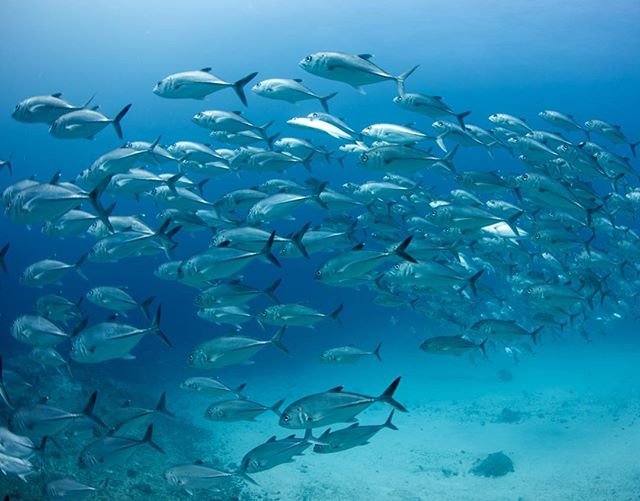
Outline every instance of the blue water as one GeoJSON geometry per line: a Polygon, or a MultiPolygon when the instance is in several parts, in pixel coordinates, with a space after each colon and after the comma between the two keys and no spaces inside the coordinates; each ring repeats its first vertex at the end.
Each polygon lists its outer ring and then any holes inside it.
{"type": "MultiPolygon", "coordinates": [[[[9,116],[15,105],[29,96],[60,92],[72,103],[82,103],[94,94],[102,112],[112,117],[127,103],[134,104],[122,123],[125,139],[151,141],[159,135],[164,146],[179,140],[209,142],[207,131],[191,123],[192,115],[206,109],[239,110],[255,124],[276,120],[269,133],[309,138],[333,151],[341,142],[287,126],[286,119],[320,110],[316,101],[293,104],[260,98],[248,89],[262,78],[299,78],[321,96],[338,90],[330,111],[358,130],[374,122],[414,123],[419,130],[430,131],[431,118],[412,114],[394,105],[395,84],[388,82],[367,86],[365,96],[343,83],[318,78],[303,71],[296,63],[308,53],[326,50],[373,54],[375,63],[395,75],[419,63],[420,67],[407,81],[407,91],[442,96],[455,111],[472,110],[467,122],[491,129],[490,113],[505,113],[524,118],[535,128],[555,130],[536,116],[544,108],[573,114],[579,123],[596,117],[621,126],[631,141],[640,140],[639,99],[640,4],[632,1],[514,1],[458,2],[401,0],[390,4],[371,2],[268,1],[110,2],[4,1],[0,7],[0,65],[3,69],[0,107],[0,160],[12,156],[13,176],[0,169],[0,188],[33,175],[43,182],[60,169],[63,180],[72,180],[100,155],[122,144],[110,126],[91,140],[59,140],[47,134],[47,125],[18,123],[9,116]],[[168,74],[207,66],[229,82],[257,70],[258,78],[247,87],[248,107],[244,109],[231,89],[212,94],[204,101],[163,99],[151,93],[155,82],[168,74]]],[[[283,302],[304,302],[325,313],[344,303],[341,323],[322,322],[314,330],[292,329],[284,336],[290,357],[268,347],[254,357],[255,363],[209,372],[232,385],[247,381],[251,397],[268,405],[281,398],[292,399],[340,384],[368,394],[378,394],[395,376],[403,375],[398,397],[410,408],[458,398],[467,403],[504,391],[494,376],[500,368],[516,374],[517,390],[505,389],[505,395],[569,388],[578,393],[593,384],[608,395],[620,390],[616,382],[627,381],[629,392],[640,386],[627,357],[638,354],[636,298],[628,298],[635,312],[591,331],[591,343],[569,328],[559,340],[549,336],[517,365],[498,349],[487,360],[434,359],[416,349],[427,336],[460,333],[406,307],[393,309],[375,306],[372,291],[325,286],[314,281],[313,272],[328,256],[322,253],[308,259],[282,259],[282,269],[256,261],[241,272],[244,282],[262,288],[282,277],[278,295],[283,302]],[[334,368],[318,364],[318,355],[327,348],[351,343],[368,350],[383,340],[383,364],[370,359],[360,365],[334,368]],[[616,373],[599,387],[598,375],[616,373]],[[591,371],[599,359],[605,368],[591,371]]],[[[203,400],[195,402],[177,388],[180,380],[197,373],[187,366],[187,356],[197,343],[230,331],[198,319],[193,301],[196,290],[155,278],[152,271],[167,259],[162,255],[129,258],[114,264],[84,264],[89,283],[70,272],[61,284],[33,290],[18,285],[19,274],[32,262],[52,256],[71,263],[94,244],[91,237],[55,239],[1,217],[0,244],[12,242],[7,258],[8,275],[0,276],[0,329],[3,361],[37,384],[45,375],[25,361],[26,348],[8,334],[15,317],[32,312],[37,297],[58,291],[75,300],[95,285],[125,286],[135,299],[154,295],[163,308],[162,328],[175,345],[170,350],[150,335],[134,350],[136,360],[72,367],[82,389],[71,408],[79,408],[94,385],[113,381],[150,405],[165,388],[180,411],[172,427],[191,422],[219,433],[225,427],[202,420],[203,400]]],[[[501,149],[492,161],[481,148],[462,148],[454,160],[457,170],[498,170],[504,174],[524,171],[521,163],[501,149]]],[[[346,181],[359,183],[382,176],[359,168],[355,157],[348,157],[345,164],[314,162],[313,175],[337,189],[346,181]]],[[[214,201],[233,189],[258,185],[270,176],[247,173],[212,178],[205,187],[204,197],[214,201]]],[[[243,444],[248,432],[256,445],[275,433],[285,435],[270,416],[267,425],[228,428],[227,442],[243,444]]],[[[272,471],[289,468],[288,486],[316,485],[320,491],[333,480],[313,474],[314,457],[305,458],[305,473],[285,464],[272,471]]],[[[186,258],[209,245],[209,232],[179,233],[176,259],[186,258]]],[[[153,202],[120,199],[116,214],[144,214],[151,227],[160,225],[153,202]]],[[[308,222],[321,223],[323,213],[306,207],[295,213],[296,220],[273,225],[282,235],[308,222]]],[[[498,489],[486,498],[470,489],[468,499],[518,499],[519,491],[525,499],[570,499],[528,495],[526,478],[520,490],[498,489]]],[[[151,485],[163,483],[162,472],[179,460],[169,457],[143,456],[153,462],[151,485]]],[[[366,451],[376,440],[359,452],[365,460],[353,469],[355,475],[373,478],[386,462],[366,462],[366,451]]],[[[208,451],[220,466],[239,462],[242,452],[229,445],[226,455],[208,451]]],[[[430,174],[426,182],[440,193],[454,186],[447,177],[430,174]]],[[[84,308],[92,323],[104,320],[108,313],[85,303],[84,308]]],[[[272,335],[252,321],[241,332],[261,338],[272,335]]],[[[280,176],[303,182],[309,174],[299,166],[280,176]]],[[[398,420],[401,433],[415,433],[416,422],[407,416],[398,420]]],[[[629,157],[628,146],[602,142],[610,150],[629,157]]],[[[25,488],[20,480],[8,478],[8,494],[25,488]]],[[[543,440],[547,429],[541,425],[527,436],[543,440]]],[[[477,451],[479,456],[510,447],[496,439],[495,450],[477,451]]],[[[261,298],[251,306],[254,314],[270,304],[261,298]]],[[[411,499],[388,490],[379,499],[411,499]]],[[[127,321],[142,326],[146,321],[135,311],[127,321]]],[[[423,478],[417,479],[403,489],[421,491],[423,478]]],[[[610,319],[613,311],[605,306],[593,314],[610,319]]],[[[592,499],[619,499],[606,490],[592,499]]],[[[368,424],[385,418],[387,410],[379,410],[368,424]]],[[[56,475],[82,476],[53,466],[56,475]]],[[[565,136],[577,143],[585,137],[570,132],[565,136]]],[[[59,454],[73,456],[79,451],[64,447],[59,454]]],[[[415,499],[430,499],[426,492],[413,492],[415,499]]],[[[268,483],[269,471],[256,480],[268,483]]],[[[320,499],[320,494],[307,493],[308,499],[320,499]]],[[[97,496],[109,496],[108,486],[97,496]]],[[[637,229],[637,220],[624,220],[637,229]]],[[[428,422],[416,412],[416,421],[428,422]]],[[[210,499],[201,492],[195,499],[210,499]]]]}

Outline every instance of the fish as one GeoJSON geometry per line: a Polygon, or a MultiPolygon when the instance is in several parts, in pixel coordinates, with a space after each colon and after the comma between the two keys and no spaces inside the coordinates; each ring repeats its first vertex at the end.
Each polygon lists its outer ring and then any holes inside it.
{"type": "Polygon", "coordinates": [[[262,97],[278,100],[282,100],[294,104],[300,101],[312,99],[317,99],[325,111],[329,113],[328,104],[328,100],[336,96],[338,92],[334,92],[325,96],[320,96],[312,91],[303,84],[301,79],[290,79],[274,78],[261,81],[253,86],[251,90],[256,94],[262,97]]]}
{"type": "Polygon", "coordinates": [[[20,284],[29,287],[36,287],[40,288],[47,285],[55,283],[59,283],[60,279],[64,276],[71,270],[76,271],[84,280],[89,280],[80,268],[88,254],[83,254],[74,264],[68,264],[58,260],[50,259],[39,261],[30,265],[25,269],[20,277],[20,284]]]}
{"type": "Polygon", "coordinates": [[[211,73],[211,67],[206,67],[199,70],[182,72],[169,75],[158,81],[153,89],[153,93],[161,97],[173,99],[191,99],[202,100],[209,95],[225,88],[232,88],[242,103],[247,107],[247,101],[244,88],[257,74],[257,72],[253,72],[234,82],[228,82],[221,79],[211,73]]]}
{"type": "Polygon", "coordinates": [[[393,102],[399,106],[407,110],[434,118],[448,117],[452,116],[456,118],[463,129],[467,128],[465,127],[464,118],[469,115],[472,111],[467,111],[460,113],[455,113],[449,106],[445,104],[441,96],[430,96],[418,93],[405,93],[393,98],[393,102]]]}
{"type": "Polygon", "coordinates": [[[243,472],[254,473],[265,471],[273,468],[278,465],[293,462],[296,456],[299,456],[314,443],[319,443],[313,438],[311,429],[307,429],[303,437],[297,438],[294,434],[277,440],[275,435],[245,454],[241,462],[239,471],[243,472]]]}
{"type": "Polygon", "coordinates": [[[279,304],[268,307],[258,315],[257,320],[261,325],[272,325],[282,327],[290,327],[294,326],[305,327],[311,327],[315,324],[326,319],[330,319],[335,321],[339,321],[339,316],[345,306],[341,303],[334,311],[329,314],[323,314],[312,308],[303,304],[295,304],[279,304]]]}
{"type": "Polygon", "coordinates": [[[245,251],[226,246],[213,247],[194,255],[186,260],[182,261],[177,270],[179,279],[197,277],[202,281],[207,281],[224,278],[234,275],[239,272],[247,266],[256,258],[261,257],[265,257],[277,267],[281,267],[280,263],[271,251],[275,237],[275,231],[273,231],[263,249],[257,252],[245,251]]]}
{"type": "Polygon", "coordinates": [[[464,336],[436,336],[425,340],[420,346],[421,350],[431,354],[460,356],[468,352],[473,352],[479,349],[486,356],[485,346],[488,337],[478,344],[469,339],[464,336]]]}
{"type": "Polygon", "coordinates": [[[10,473],[15,475],[26,483],[28,483],[27,475],[35,472],[35,467],[28,459],[18,458],[0,453],[0,471],[6,475],[10,473]]]}
{"type": "Polygon", "coordinates": [[[264,290],[254,288],[243,283],[239,280],[233,280],[227,283],[220,283],[203,290],[195,297],[194,304],[200,308],[207,308],[225,306],[238,306],[243,305],[261,296],[267,296],[276,304],[281,303],[275,294],[275,292],[282,280],[278,279],[264,290]]]}
{"type": "Polygon", "coordinates": [[[110,435],[97,439],[86,446],[81,452],[79,458],[79,467],[85,469],[96,468],[106,468],[127,462],[131,456],[138,448],[146,446],[150,447],[160,453],[165,454],[164,450],[160,446],[154,442],[152,437],[153,429],[153,424],[149,424],[144,435],[141,439],[137,439],[130,437],[110,435]]]}
{"type": "Polygon", "coordinates": [[[286,327],[281,327],[271,339],[267,340],[262,340],[241,336],[222,336],[205,342],[197,346],[188,356],[188,362],[191,367],[202,369],[210,369],[219,368],[231,365],[246,363],[254,355],[267,345],[272,345],[287,355],[288,349],[282,344],[281,340],[286,327]]]}
{"type": "Polygon", "coordinates": [[[219,306],[212,308],[206,308],[198,310],[197,316],[209,322],[215,323],[217,325],[224,325],[226,324],[234,326],[238,330],[242,330],[242,325],[252,319],[253,317],[249,310],[241,306],[219,306]]]}
{"type": "Polygon", "coordinates": [[[187,379],[180,384],[180,388],[186,390],[207,396],[222,396],[231,393],[240,399],[240,392],[246,387],[246,383],[241,384],[234,388],[228,386],[217,379],[206,377],[192,377],[187,379]]]}
{"type": "Polygon", "coordinates": [[[507,343],[524,339],[529,337],[533,340],[534,344],[537,344],[538,335],[544,326],[541,326],[529,332],[512,320],[494,319],[484,319],[478,321],[471,326],[471,330],[477,331],[491,339],[507,343]]]}
{"type": "Polygon", "coordinates": [[[321,442],[314,445],[313,452],[322,454],[340,452],[351,448],[368,444],[370,439],[381,430],[385,428],[397,431],[399,429],[391,422],[394,415],[395,409],[392,409],[385,423],[378,425],[362,425],[355,423],[348,427],[343,429],[331,432],[331,429],[326,430],[317,440],[321,442]]]}
{"type": "Polygon", "coordinates": [[[109,321],[96,324],[85,329],[86,319],[82,328],[73,337],[71,341],[70,358],[76,362],[83,363],[98,363],[118,358],[128,360],[136,358],[129,353],[135,348],[145,335],[151,333],[157,336],[168,346],[172,346],[170,341],[160,328],[161,306],[159,306],[151,324],[148,328],[139,328],[126,324],[109,321]]]}
{"type": "Polygon", "coordinates": [[[271,406],[265,406],[242,397],[237,399],[225,400],[211,404],[205,411],[205,418],[214,421],[234,422],[237,421],[254,421],[256,417],[268,411],[272,411],[279,416],[279,409],[285,399],[280,400],[271,406]]]}
{"type": "Polygon", "coordinates": [[[17,104],[11,115],[14,119],[20,122],[33,123],[43,123],[50,124],[65,114],[75,111],[79,111],[88,108],[93,99],[93,95],[83,106],[76,106],[62,99],[62,93],[55,93],[50,95],[36,96],[30,97],[17,104]]]}
{"type": "Polygon", "coordinates": [[[357,279],[365,275],[379,266],[390,258],[399,258],[411,262],[417,261],[407,253],[406,250],[412,240],[412,236],[410,236],[388,251],[375,251],[363,250],[359,245],[353,250],[331,257],[319,266],[315,274],[315,279],[323,283],[330,284],[338,284],[350,280],[357,279]]]}
{"type": "Polygon", "coordinates": [[[166,392],[163,392],[154,408],[150,409],[132,406],[130,401],[126,401],[123,405],[113,410],[106,418],[106,422],[112,425],[110,429],[113,433],[117,432],[121,432],[139,427],[148,425],[150,420],[157,414],[161,414],[172,418],[176,416],[166,408],[166,392]]]}
{"type": "Polygon", "coordinates": [[[131,104],[127,104],[112,120],[96,110],[83,109],[70,112],[63,115],[52,122],[49,131],[50,135],[57,138],[64,139],[74,139],[78,138],[91,139],[110,124],[114,127],[117,137],[122,139],[123,135],[120,123],[131,107],[131,104]]]}
{"type": "Polygon", "coordinates": [[[95,405],[97,397],[97,390],[91,394],[87,403],[80,412],[70,412],[42,403],[33,406],[17,408],[11,416],[9,421],[10,429],[16,432],[25,434],[30,437],[54,436],[63,431],[79,420],[88,418],[102,429],[106,431],[107,427],[104,423],[94,412],[95,405]]]}
{"type": "Polygon", "coordinates": [[[48,347],[55,346],[72,337],[62,330],[53,323],[42,316],[30,315],[23,315],[14,320],[11,326],[11,335],[17,340],[28,345],[33,346],[48,347]]]}
{"type": "Polygon", "coordinates": [[[381,363],[380,351],[382,344],[380,341],[373,351],[365,351],[357,348],[353,345],[344,346],[330,349],[323,352],[320,357],[323,362],[332,363],[354,363],[361,359],[371,356],[375,356],[381,363]]]}
{"type": "Polygon", "coordinates": [[[29,353],[29,358],[45,367],[52,367],[57,368],[61,366],[65,366],[70,377],[72,376],[70,365],[66,359],[53,347],[43,347],[35,346],[29,353]]]}
{"type": "Polygon", "coordinates": [[[343,386],[338,386],[325,392],[309,395],[298,400],[287,406],[280,416],[279,424],[285,428],[298,429],[314,428],[331,425],[335,423],[352,421],[357,415],[365,410],[374,403],[381,402],[391,406],[403,412],[407,412],[406,408],[394,399],[393,395],[402,378],[398,377],[390,384],[380,396],[375,397],[343,391],[343,386]]]}
{"type": "Polygon", "coordinates": [[[362,135],[384,142],[398,144],[414,144],[434,137],[412,128],[408,125],[401,125],[385,123],[377,123],[365,127],[361,132],[362,135]]]}
{"type": "Polygon", "coordinates": [[[36,446],[29,437],[16,434],[12,432],[6,427],[0,427],[0,453],[9,456],[22,459],[29,459],[37,452],[43,452],[48,437],[43,437],[40,446],[36,446]]]}
{"type": "Polygon", "coordinates": [[[228,472],[205,466],[199,462],[192,464],[187,464],[174,466],[165,471],[164,476],[167,482],[171,485],[183,488],[188,494],[192,494],[195,489],[203,489],[210,490],[227,481],[231,478],[238,477],[252,484],[257,484],[249,476],[244,473],[238,472],[228,472]]]}
{"type": "Polygon", "coordinates": [[[447,172],[454,172],[453,158],[457,151],[457,147],[443,157],[436,157],[425,151],[404,145],[393,145],[378,146],[361,153],[358,158],[358,162],[368,170],[376,172],[407,173],[411,173],[424,170],[441,170],[447,172]]]}
{"type": "Polygon", "coordinates": [[[419,67],[417,65],[397,76],[391,75],[373,63],[371,54],[363,54],[353,55],[341,52],[317,52],[304,57],[298,64],[303,70],[321,77],[346,83],[362,93],[362,86],[368,85],[384,81],[391,80],[397,82],[397,93],[403,96],[405,80],[419,67]]]}
{"type": "Polygon", "coordinates": [[[350,140],[355,140],[354,136],[333,124],[319,119],[304,117],[294,117],[285,121],[289,125],[300,128],[316,130],[337,139],[350,140]]]}
{"type": "Polygon", "coordinates": [[[192,117],[192,120],[195,124],[213,131],[221,131],[229,133],[238,133],[247,130],[255,131],[266,139],[266,130],[274,123],[271,121],[259,126],[253,123],[242,116],[240,111],[206,110],[206,111],[199,112],[192,117]]]}
{"type": "Polygon", "coordinates": [[[99,490],[96,488],[80,482],[70,477],[67,477],[50,481],[46,483],[44,490],[48,500],[73,501],[80,501],[93,494],[99,490]]]}
{"type": "Polygon", "coordinates": [[[135,308],[140,308],[145,317],[148,319],[150,318],[148,308],[156,298],[152,296],[138,303],[128,292],[120,288],[108,286],[101,286],[90,289],[85,295],[87,300],[96,305],[110,310],[122,313],[129,311],[135,308]]]}

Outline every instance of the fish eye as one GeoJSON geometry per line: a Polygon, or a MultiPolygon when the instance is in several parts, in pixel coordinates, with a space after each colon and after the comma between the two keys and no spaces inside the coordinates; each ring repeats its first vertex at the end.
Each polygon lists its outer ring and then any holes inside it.
{"type": "Polygon", "coordinates": [[[157,86],[161,86],[162,82],[163,81],[158,81],[157,84],[157,86]]]}
{"type": "Polygon", "coordinates": [[[261,312],[260,316],[264,318],[267,316],[267,312],[266,310],[262,312],[261,312]]]}
{"type": "Polygon", "coordinates": [[[462,177],[461,175],[457,175],[454,177],[454,181],[460,183],[462,181],[462,177]]]}
{"type": "Polygon", "coordinates": [[[431,211],[431,215],[432,217],[436,217],[437,213],[435,209],[431,211]]]}
{"type": "Polygon", "coordinates": [[[360,157],[360,160],[363,162],[367,162],[368,160],[368,155],[363,153],[360,157]]]}
{"type": "Polygon", "coordinates": [[[536,240],[540,240],[541,239],[541,235],[539,232],[535,234],[534,237],[536,240]]]}
{"type": "Polygon", "coordinates": [[[532,294],[533,290],[530,286],[526,291],[527,294],[532,294]]]}
{"type": "Polygon", "coordinates": [[[316,279],[317,278],[320,278],[322,274],[320,270],[317,270],[315,274],[316,279]]]}
{"type": "Polygon", "coordinates": [[[191,353],[188,357],[189,361],[194,361],[194,355],[192,354],[191,353]]]}
{"type": "Polygon", "coordinates": [[[289,420],[289,416],[287,415],[283,415],[282,417],[283,421],[288,422],[289,420]]]}
{"type": "Polygon", "coordinates": [[[528,179],[528,175],[527,174],[523,174],[522,176],[522,180],[526,181],[528,179]]]}
{"type": "Polygon", "coordinates": [[[304,58],[304,61],[308,63],[312,61],[312,57],[313,56],[309,55],[304,58]]]}

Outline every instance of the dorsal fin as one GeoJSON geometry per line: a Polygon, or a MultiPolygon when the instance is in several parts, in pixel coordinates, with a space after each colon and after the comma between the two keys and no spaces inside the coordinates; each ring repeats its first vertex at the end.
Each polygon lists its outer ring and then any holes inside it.
{"type": "Polygon", "coordinates": [[[438,100],[442,100],[444,98],[441,96],[432,96],[433,98],[438,100]]]}
{"type": "Polygon", "coordinates": [[[205,463],[204,462],[202,459],[198,459],[193,462],[193,464],[197,465],[201,465],[205,463]]]}
{"type": "Polygon", "coordinates": [[[350,429],[355,428],[359,426],[359,423],[355,422],[357,423],[355,423],[348,427],[348,429],[350,429]]]}
{"type": "Polygon", "coordinates": [[[362,242],[354,246],[351,250],[353,250],[355,251],[364,249],[364,243],[362,242]]]}
{"type": "Polygon", "coordinates": [[[59,92],[51,94],[51,97],[59,98],[63,95],[62,94],[61,92],[59,92]]]}
{"type": "Polygon", "coordinates": [[[43,405],[47,404],[49,399],[49,397],[47,396],[43,396],[38,399],[38,404],[43,405]]]}
{"type": "Polygon", "coordinates": [[[342,391],[344,387],[342,386],[337,386],[333,388],[332,388],[326,391],[329,392],[340,392],[342,391]]]}
{"type": "Polygon", "coordinates": [[[291,79],[294,81],[299,83],[302,82],[302,79],[298,78],[294,78],[296,79],[291,79]]]}
{"type": "Polygon", "coordinates": [[[238,115],[242,115],[242,111],[240,110],[235,110],[231,112],[238,115]]]}
{"type": "Polygon", "coordinates": [[[209,73],[210,72],[212,68],[210,67],[203,67],[205,68],[201,68],[200,71],[209,73]]]}
{"type": "Polygon", "coordinates": [[[274,436],[276,435],[272,436],[265,442],[268,443],[275,442],[276,440],[276,436],[274,436]]]}
{"type": "Polygon", "coordinates": [[[371,54],[358,54],[358,58],[359,57],[368,61],[369,59],[373,57],[373,55],[371,54]]]}
{"type": "Polygon", "coordinates": [[[121,408],[126,408],[131,407],[131,400],[127,399],[129,400],[124,401],[122,405],[121,404],[121,408]]]}

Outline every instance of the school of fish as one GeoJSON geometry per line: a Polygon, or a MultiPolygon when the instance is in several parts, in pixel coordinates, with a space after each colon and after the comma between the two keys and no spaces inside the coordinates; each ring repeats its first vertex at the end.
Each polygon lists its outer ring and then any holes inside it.
{"type": "MultiPolygon", "coordinates": [[[[80,239],[77,260],[68,263],[45,256],[22,271],[11,269],[11,252],[19,243],[0,242],[0,267],[7,273],[18,273],[21,286],[43,289],[34,311],[16,316],[9,334],[25,346],[33,363],[73,375],[73,365],[135,359],[135,347],[149,334],[169,348],[179,341],[161,328],[162,309],[152,297],[132,297],[125,287],[91,282],[81,267],[87,261],[108,267],[136,256],[161,255],[167,260],[154,271],[157,277],[192,289],[195,316],[234,330],[191,347],[186,364],[194,373],[179,388],[212,399],[202,415],[216,422],[277,418],[280,427],[302,433],[270,438],[245,454],[235,471],[223,471],[199,462],[167,466],[165,481],[189,492],[216,488],[235,478],[253,485],[252,475],[291,461],[312,447],[313,453],[334,453],[367,444],[382,429],[398,430],[392,422],[394,411],[411,412],[393,397],[401,377],[364,395],[339,386],[303,396],[292,402],[260,403],[244,396],[244,384],[232,388],[214,376],[217,368],[246,363],[264,348],[287,353],[287,332],[335,321],[350,305],[336,304],[332,311],[319,311],[301,297],[283,303],[277,294],[280,279],[263,288],[241,274],[250,263],[287,269],[287,261],[322,254],[324,261],[309,273],[320,286],[371,290],[375,306],[412,309],[450,333],[427,338],[417,348],[430,355],[486,357],[489,346],[517,360],[541,341],[578,333],[587,338],[614,320],[640,314],[636,299],[640,286],[639,235],[632,227],[640,206],[640,177],[623,147],[635,158],[637,144],[620,127],[600,119],[580,120],[563,111],[545,110],[528,120],[500,112],[471,124],[472,112],[450,107],[443,98],[410,91],[411,77],[418,65],[396,75],[380,68],[371,55],[320,52],[304,56],[297,65],[308,74],[361,90],[367,85],[394,83],[389,99],[406,111],[411,124],[366,123],[361,130],[330,114],[330,106],[347,88],[321,96],[300,79],[270,78],[252,84],[257,106],[261,97],[291,103],[311,100],[323,109],[279,123],[255,123],[239,111],[204,109],[192,117],[192,124],[210,132],[210,144],[184,140],[163,146],[160,139],[128,141],[100,155],[70,183],[56,173],[49,181],[27,177],[6,187],[2,193],[5,217],[56,238],[91,237],[93,244],[80,239]],[[334,186],[320,178],[329,163],[347,171],[361,168],[370,173],[371,181],[334,186]],[[262,174],[262,184],[219,193],[208,179],[248,172],[262,174]],[[117,200],[144,198],[158,206],[156,217],[119,213],[117,200]],[[87,281],[86,293],[77,301],[56,293],[72,271],[87,281]],[[456,166],[456,153],[465,147],[482,151],[482,170],[462,170],[456,166]],[[384,424],[362,425],[357,420],[373,404],[385,404],[392,410],[384,424]],[[182,255],[177,237],[186,232],[195,234],[201,249],[192,255],[182,255]],[[500,173],[500,154],[520,159],[520,172],[500,173]],[[105,321],[86,317],[82,302],[89,302],[109,312],[105,321]],[[245,333],[253,320],[270,335],[253,337],[245,333]],[[296,183],[286,175],[291,170],[309,173],[306,183],[296,183]],[[273,226],[286,222],[291,231],[278,233],[273,226]],[[297,135],[315,135],[317,144],[297,135]],[[269,306],[251,307],[258,298],[269,306]]],[[[0,379],[0,401],[11,411],[9,422],[0,427],[0,471],[26,481],[37,477],[39,460],[49,442],[77,426],[93,426],[95,437],[76,453],[78,470],[123,464],[142,447],[164,453],[153,434],[154,418],[178,419],[168,410],[164,393],[153,409],[138,408],[129,403],[104,416],[94,413],[98,393],[77,397],[77,407],[64,410],[52,402],[30,400],[17,386],[29,386],[28,378],[5,368],[0,379]]],[[[60,139],[90,139],[111,127],[119,139],[124,138],[123,118],[136,107],[126,103],[114,116],[101,113],[91,98],[81,105],[70,104],[59,94],[32,96],[17,104],[11,116],[19,122],[49,124],[49,134],[60,139]]],[[[152,88],[159,98],[203,100],[211,94],[230,88],[245,107],[248,103],[246,88],[257,76],[256,71],[228,82],[205,68],[167,75],[152,88]]],[[[380,339],[371,339],[371,347],[337,346],[317,355],[328,364],[356,363],[367,357],[383,362],[380,339]]],[[[46,483],[47,499],[83,499],[100,488],[76,481],[77,470],[46,483]]],[[[10,159],[0,162],[0,173],[18,174],[10,159]]]]}

